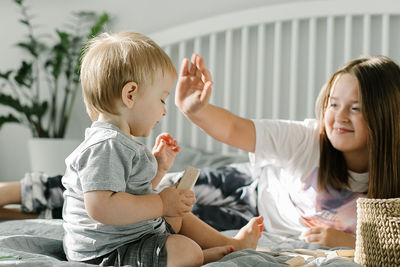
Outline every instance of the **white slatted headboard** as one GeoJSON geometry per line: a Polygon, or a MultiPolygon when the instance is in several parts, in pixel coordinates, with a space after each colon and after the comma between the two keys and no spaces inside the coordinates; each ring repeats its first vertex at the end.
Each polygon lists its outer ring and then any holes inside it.
{"type": "MultiPolygon", "coordinates": [[[[400,63],[400,0],[318,0],[268,6],[214,17],[183,25],[154,34],[149,36],[162,46],[179,68],[182,59],[196,52],[203,56],[213,76],[214,84],[211,102],[226,108],[239,115],[249,118],[273,118],[302,120],[308,117],[314,117],[314,103],[320,88],[336,69],[351,59],[364,55],[385,55],[400,63]]],[[[146,141],[151,146],[156,135],[162,131],[168,131],[182,144],[210,151],[228,153],[238,153],[234,149],[213,140],[182,116],[174,104],[174,93],[172,92],[167,105],[168,114],[162,121],[161,125],[146,141]]]]}

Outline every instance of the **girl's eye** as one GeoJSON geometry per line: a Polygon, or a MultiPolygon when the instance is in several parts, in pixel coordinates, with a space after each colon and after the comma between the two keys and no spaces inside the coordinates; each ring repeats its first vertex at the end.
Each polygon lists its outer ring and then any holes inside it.
{"type": "Polygon", "coordinates": [[[162,104],[166,105],[164,104],[166,104],[164,100],[161,99],[162,104]]]}
{"type": "Polygon", "coordinates": [[[330,103],[330,107],[337,107],[337,104],[335,103],[330,103]]]}
{"type": "Polygon", "coordinates": [[[352,110],[356,111],[360,111],[360,108],[358,107],[353,107],[352,110]]]}

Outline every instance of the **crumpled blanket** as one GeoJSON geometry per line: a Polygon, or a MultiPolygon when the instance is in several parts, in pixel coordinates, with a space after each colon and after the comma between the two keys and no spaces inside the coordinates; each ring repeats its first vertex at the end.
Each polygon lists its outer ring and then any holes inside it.
{"type": "MultiPolygon", "coordinates": [[[[240,171],[233,164],[216,168],[201,168],[199,177],[193,189],[197,201],[191,212],[219,231],[235,229],[239,229],[245,225],[253,217],[258,216],[257,207],[257,181],[252,179],[250,175],[240,171]]],[[[179,181],[182,176],[183,172],[179,172],[170,175],[163,180],[161,187],[169,186],[179,181]]]]}

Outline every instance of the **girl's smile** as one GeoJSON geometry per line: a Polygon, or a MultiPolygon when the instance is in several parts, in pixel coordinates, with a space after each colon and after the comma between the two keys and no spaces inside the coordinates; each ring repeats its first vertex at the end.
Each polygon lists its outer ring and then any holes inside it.
{"type": "Polygon", "coordinates": [[[342,134],[351,133],[355,131],[344,128],[334,128],[334,130],[335,130],[337,134],[342,134]]]}

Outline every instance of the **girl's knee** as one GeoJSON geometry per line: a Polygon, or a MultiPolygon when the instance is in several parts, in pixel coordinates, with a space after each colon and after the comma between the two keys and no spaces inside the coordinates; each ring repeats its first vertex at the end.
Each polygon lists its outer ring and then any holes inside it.
{"type": "Polygon", "coordinates": [[[167,251],[167,266],[202,266],[204,258],[202,250],[200,246],[196,242],[191,239],[187,237],[182,235],[174,234],[175,235],[170,235],[167,239],[165,246],[167,251]]]}

